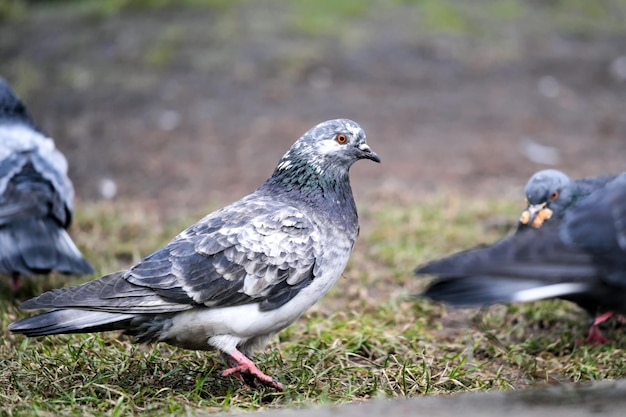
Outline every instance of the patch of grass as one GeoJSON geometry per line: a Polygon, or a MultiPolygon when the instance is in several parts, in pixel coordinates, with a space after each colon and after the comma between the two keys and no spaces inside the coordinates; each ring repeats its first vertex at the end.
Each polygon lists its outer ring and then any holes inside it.
{"type": "Polygon", "coordinates": [[[150,11],[163,9],[200,8],[209,8],[219,13],[239,8],[273,10],[276,25],[286,21],[291,29],[308,36],[328,36],[334,39],[360,25],[385,24],[384,20],[376,21],[375,17],[400,13],[414,17],[414,31],[420,37],[432,35],[448,35],[464,37],[477,37],[483,41],[495,36],[510,35],[510,31],[523,33],[550,32],[555,31],[565,34],[581,35],[603,33],[624,33],[623,21],[626,16],[626,0],[607,0],[600,2],[581,0],[530,1],[518,0],[475,0],[470,2],[455,0],[381,0],[366,2],[355,0],[305,0],[288,3],[278,0],[251,1],[247,0],[51,0],[47,1],[7,0],[0,2],[0,21],[20,20],[43,14],[70,14],[81,17],[100,19],[112,18],[124,12],[150,11]]]}
{"type": "Polygon", "coordinates": [[[20,1],[10,0],[0,2],[0,22],[4,21],[17,20],[23,18],[26,12],[26,8],[24,3],[20,1]]]}
{"type": "Polygon", "coordinates": [[[556,30],[563,34],[567,33],[580,35],[598,33],[623,33],[624,29],[623,20],[626,15],[626,2],[622,0],[612,0],[600,2],[589,2],[585,0],[565,0],[532,2],[520,0],[478,0],[470,2],[455,0],[397,0],[397,3],[417,9],[420,16],[420,28],[424,33],[439,34],[446,34],[484,38],[496,35],[492,30],[505,31],[510,30],[521,31],[538,29],[543,33],[545,29],[556,30]]]}
{"type": "MultiPolygon", "coordinates": [[[[363,231],[346,272],[330,293],[294,324],[283,331],[255,359],[261,369],[281,380],[287,389],[281,393],[244,387],[238,380],[218,376],[223,367],[218,354],[182,350],[163,344],[140,346],[115,333],[58,336],[30,339],[10,334],[6,329],[10,322],[25,315],[11,298],[0,304],[0,322],[3,330],[0,342],[0,405],[3,415],[188,415],[197,412],[231,411],[304,406],[325,403],[336,404],[373,398],[444,394],[495,389],[514,389],[557,382],[574,382],[623,376],[626,369],[626,338],[621,330],[610,331],[611,345],[597,347],[578,343],[585,334],[588,317],[571,303],[557,301],[494,307],[482,311],[448,309],[425,300],[409,301],[407,296],[422,289],[423,280],[412,276],[412,269],[418,264],[459,249],[496,240],[507,230],[508,220],[516,219],[520,206],[508,201],[477,201],[438,196],[412,205],[371,204],[361,212],[363,231]]],[[[73,234],[100,274],[124,268],[167,242],[172,236],[199,218],[200,214],[166,223],[149,207],[130,202],[119,201],[114,203],[79,204],[73,234]]],[[[54,277],[27,280],[27,288],[34,294],[51,287],[77,284],[89,278],[54,277]]]]}
{"type": "Polygon", "coordinates": [[[348,29],[354,18],[362,17],[368,14],[368,3],[357,0],[304,0],[291,3],[291,26],[297,31],[307,35],[318,36],[322,35],[334,37],[348,29]]]}
{"type": "Polygon", "coordinates": [[[29,13],[57,14],[70,12],[75,15],[92,18],[105,18],[112,17],[125,11],[159,10],[164,8],[197,7],[208,7],[220,10],[224,10],[246,0],[56,0],[40,1],[18,0],[5,0],[0,3],[0,19],[13,20],[27,18],[29,13]]]}

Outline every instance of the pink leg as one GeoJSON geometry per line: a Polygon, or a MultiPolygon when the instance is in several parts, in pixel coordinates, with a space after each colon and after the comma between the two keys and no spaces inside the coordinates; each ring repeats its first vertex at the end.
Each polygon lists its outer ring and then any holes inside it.
{"type": "Polygon", "coordinates": [[[602,323],[609,319],[611,317],[615,315],[616,314],[612,311],[608,311],[608,312],[596,317],[593,322],[592,326],[597,326],[602,323]]]}
{"type": "Polygon", "coordinates": [[[588,335],[585,340],[587,343],[604,344],[608,342],[608,340],[599,329],[599,325],[607,320],[615,314],[611,310],[596,317],[593,321],[589,329],[588,335]]]}
{"type": "Polygon", "coordinates": [[[224,370],[221,375],[225,377],[226,376],[234,374],[241,380],[245,380],[244,375],[243,374],[251,376],[253,381],[257,381],[264,385],[277,390],[282,390],[283,388],[282,384],[271,377],[266,375],[256,367],[256,365],[248,358],[243,354],[237,350],[228,354],[234,361],[237,365],[231,368],[224,370]]]}
{"type": "Polygon", "coordinates": [[[21,286],[20,278],[20,274],[18,273],[13,273],[12,276],[12,282],[11,287],[14,292],[18,290],[21,286]]]}
{"type": "Polygon", "coordinates": [[[590,326],[587,338],[586,337],[585,342],[590,343],[598,344],[599,345],[604,344],[608,342],[608,339],[603,335],[595,321],[594,322],[591,326],[590,326]]]}

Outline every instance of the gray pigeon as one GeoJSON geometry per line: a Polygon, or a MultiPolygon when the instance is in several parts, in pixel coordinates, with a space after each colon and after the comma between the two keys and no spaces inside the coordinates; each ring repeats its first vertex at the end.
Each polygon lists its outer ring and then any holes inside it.
{"type": "Polygon", "coordinates": [[[66,274],[90,274],[94,272],[93,268],[83,257],[66,231],[72,220],[73,187],[67,175],[67,161],[55,147],[52,139],[44,135],[36,128],[23,103],[18,99],[4,80],[0,77],[0,273],[12,275],[14,290],[19,286],[19,276],[48,273],[53,270],[66,274]]]}
{"type": "Polygon", "coordinates": [[[503,239],[492,246],[470,249],[430,263],[417,269],[415,273],[435,275],[436,279],[428,287],[422,295],[429,298],[457,306],[482,306],[496,303],[525,302],[553,298],[565,299],[576,303],[594,317],[587,340],[602,343],[606,341],[596,326],[612,313],[626,314],[626,176],[622,175],[602,189],[597,191],[565,212],[561,220],[548,223],[539,229],[528,228],[503,239]]]}
{"type": "Polygon", "coordinates": [[[523,229],[527,224],[538,229],[547,219],[558,219],[562,218],[567,209],[593,192],[604,187],[616,178],[616,175],[611,175],[573,180],[561,171],[553,169],[539,171],[532,175],[525,186],[525,194],[528,205],[520,219],[519,229],[523,229]]]}
{"type": "Polygon", "coordinates": [[[8,330],[29,336],[121,330],[136,337],[138,342],[165,342],[183,348],[199,350],[219,349],[230,367],[222,375],[234,374],[251,386],[262,384],[275,389],[283,389],[279,382],[261,372],[248,357],[254,348],[262,347],[270,337],[293,322],[328,291],[344,270],[359,231],[357,213],[349,181],[349,168],[359,159],[381,160],[367,145],[365,134],[359,125],[347,118],[322,122],[304,134],[281,159],[271,177],[257,190],[240,200],[207,216],[178,235],[168,244],[125,271],[114,273],[76,287],[54,290],[23,303],[21,309],[54,309],[48,312],[12,323],[8,330]]]}

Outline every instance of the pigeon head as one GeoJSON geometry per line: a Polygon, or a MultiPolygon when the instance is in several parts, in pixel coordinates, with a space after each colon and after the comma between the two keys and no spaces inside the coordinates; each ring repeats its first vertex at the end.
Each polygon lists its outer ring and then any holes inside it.
{"type": "Polygon", "coordinates": [[[6,81],[0,77],[0,123],[13,122],[20,122],[28,125],[34,127],[34,125],[25,106],[13,92],[6,81]]]}
{"type": "Polygon", "coordinates": [[[327,121],[319,124],[308,131],[297,141],[293,145],[282,158],[275,170],[272,178],[284,184],[314,185],[320,182],[347,180],[349,170],[353,163],[361,159],[368,159],[380,163],[380,158],[367,144],[364,131],[356,122],[346,119],[336,119],[327,121]]]}
{"type": "Polygon", "coordinates": [[[364,131],[356,122],[346,119],[337,119],[323,122],[312,128],[297,141],[283,157],[276,170],[288,170],[293,164],[304,163],[322,170],[328,169],[343,170],[347,171],[353,163],[360,159],[369,159],[380,163],[380,157],[373,152],[367,143],[364,131]]]}
{"type": "Polygon", "coordinates": [[[539,171],[532,175],[527,184],[525,189],[525,193],[528,205],[527,209],[529,217],[526,223],[531,224],[537,215],[544,213],[546,209],[550,211],[549,216],[560,217],[566,208],[571,204],[573,196],[572,181],[567,175],[560,171],[552,169],[539,171]]]}

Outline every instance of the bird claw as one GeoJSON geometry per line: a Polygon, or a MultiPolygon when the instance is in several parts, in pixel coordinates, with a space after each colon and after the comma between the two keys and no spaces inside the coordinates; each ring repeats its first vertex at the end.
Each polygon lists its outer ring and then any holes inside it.
{"type": "Polygon", "coordinates": [[[12,276],[11,288],[13,292],[17,292],[21,287],[20,274],[18,273],[13,273],[12,276]]]}
{"type": "Polygon", "coordinates": [[[592,326],[596,326],[596,327],[610,318],[616,315],[613,311],[608,311],[596,317],[593,321],[592,326]]]}
{"type": "Polygon", "coordinates": [[[275,379],[265,374],[257,368],[255,364],[243,354],[237,350],[226,355],[227,360],[232,367],[225,370],[220,374],[224,377],[233,375],[249,386],[255,388],[261,385],[280,391],[283,390],[283,385],[275,379]]]}
{"type": "Polygon", "coordinates": [[[603,334],[598,327],[594,320],[594,324],[591,325],[589,329],[588,335],[585,340],[586,343],[592,343],[598,345],[602,345],[608,343],[608,340],[603,334]]]}
{"type": "Polygon", "coordinates": [[[283,385],[275,379],[263,373],[256,367],[252,368],[246,365],[240,365],[225,370],[220,374],[224,377],[232,375],[253,388],[257,388],[260,384],[276,390],[283,390],[283,385]]]}
{"type": "Polygon", "coordinates": [[[606,344],[609,341],[607,337],[605,337],[599,328],[599,325],[607,320],[612,317],[616,317],[619,322],[623,324],[625,319],[623,315],[614,313],[613,311],[608,311],[594,318],[591,325],[587,336],[585,340],[586,343],[592,343],[598,345],[606,344]]]}

